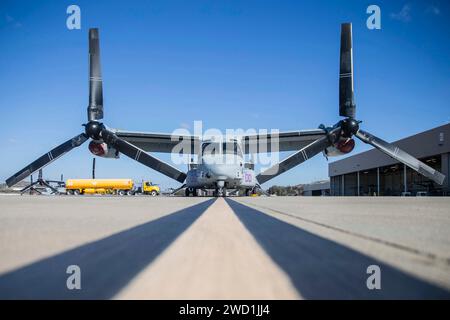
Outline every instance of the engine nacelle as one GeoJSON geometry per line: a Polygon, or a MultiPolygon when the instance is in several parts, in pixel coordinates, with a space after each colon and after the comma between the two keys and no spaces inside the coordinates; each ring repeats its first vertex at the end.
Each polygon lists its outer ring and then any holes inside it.
{"type": "Polygon", "coordinates": [[[95,141],[91,141],[88,147],[91,153],[97,156],[107,158],[119,158],[119,152],[115,148],[109,147],[106,143],[102,142],[95,141]]]}
{"type": "Polygon", "coordinates": [[[355,141],[351,138],[345,138],[341,137],[337,143],[330,147],[325,150],[325,155],[331,157],[338,156],[346,154],[350,152],[354,149],[355,145],[355,141]]]}

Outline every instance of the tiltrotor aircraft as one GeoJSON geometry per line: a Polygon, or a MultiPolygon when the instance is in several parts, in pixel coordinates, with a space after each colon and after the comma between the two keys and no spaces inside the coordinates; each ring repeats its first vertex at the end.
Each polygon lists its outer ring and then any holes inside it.
{"type": "Polygon", "coordinates": [[[180,188],[185,188],[186,195],[194,195],[208,189],[214,190],[214,195],[219,196],[225,195],[227,190],[239,188],[247,192],[322,152],[327,156],[338,156],[351,152],[355,145],[354,136],[439,184],[443,183],[444,175],[391,144],[361,129],[360,122],[356,117],[356,106],[354,96],[353,75],[352,28],[351,23],[343,23],[341,27],[339,91],[339,115],[344,118],[329,127],[322,125],[317,129],[263,134],[244,135],[234,139],[204,140],[197,136],[122,131],[109,128],[103,123],[103,98],[98,29],[89,29],[89,62],[90,68],[88,117],[84,132],[59,145],[6,180],[8,187],[13,185],[90,139],[89,150],[96,156],[111,158],[117,158],[121,153],[183,184],[180,188]],[[275,151],[297,151],[290,156],[260,173],[256,175],[253,163],[244,161],[244,154],[275,151]],[[198,156],[198,163],[190,164],[188,172],[183,172],[171,165],[156,158],[147,152],[172,153],[176,149],[198,156]]]}

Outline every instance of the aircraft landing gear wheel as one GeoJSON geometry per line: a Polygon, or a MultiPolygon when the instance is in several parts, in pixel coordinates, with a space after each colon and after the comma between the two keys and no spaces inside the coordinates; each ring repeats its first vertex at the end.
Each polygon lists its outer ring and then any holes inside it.
{"type": "Polygon", "coordinates": [[[225,185],[225,181],[221,180],[218,180],[216,184],[216,196],[221,197],[223,197],[226,191],[225,185]]]}

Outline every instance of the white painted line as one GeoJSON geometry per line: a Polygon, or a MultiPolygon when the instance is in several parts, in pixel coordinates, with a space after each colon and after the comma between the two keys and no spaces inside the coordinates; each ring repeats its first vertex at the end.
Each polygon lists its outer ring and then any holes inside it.
{"type": "Polygon", "coordinates": [[[273,261],[264,251],[234,213],[224,199],[219,198],[207,209],[203,215],[170,246],[148,267],[141,272],[137,277],[114,298],[120,299],[296,299],[300,298],[288,277],[273,261]]]}

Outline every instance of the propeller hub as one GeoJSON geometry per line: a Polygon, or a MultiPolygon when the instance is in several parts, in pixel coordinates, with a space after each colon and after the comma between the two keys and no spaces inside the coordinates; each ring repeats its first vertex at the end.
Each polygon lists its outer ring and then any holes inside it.
{"type": "Polygon", "coordinates": [[[85,133],[91,138],[95,140],[100,140],[100,134],[103,129],[104,129],[104,125],[102,123],[95,121],[89,121],[88,123],[84,125],[85,127],[85,133]]]}
{"type": "Polygon", "coordinates": [[[342,136],[346,138],[349,138],[356,133],[359,129],[359,121],[356,120],[352,118],[348,118],[341,121],[341,127],[343,132],[342,136]]]}

